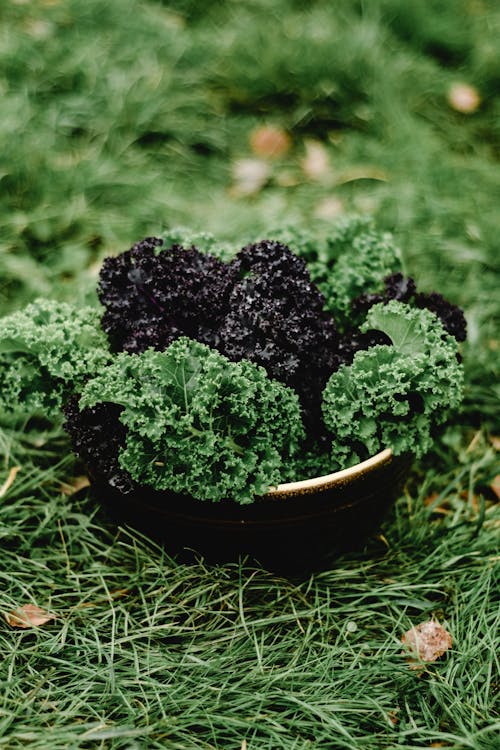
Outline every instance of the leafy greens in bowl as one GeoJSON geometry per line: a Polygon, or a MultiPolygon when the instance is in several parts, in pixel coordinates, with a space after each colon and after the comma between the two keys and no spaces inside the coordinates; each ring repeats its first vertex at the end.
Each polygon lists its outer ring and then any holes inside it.
{"type": "Polygon", "coordinates": [[[142,489],[186,496],[203,503],[228,502],[247,505],[280,484],[329,475],[355,465],[390,447],[393,455],[422,455],[429,448],[435,430],[460,403],[464,381],[457,344],[466,337],[463,312],[436,293],[419,293],[413,280],[403,275],[400,253],[390,235],[378,232],[368,219],[356,217],[344,220],[325,238],[285,228],[236,252],[207,235],[191,236],[180,230],[141,241],[122,254],[104,260],[97,289],[103,312],[43,299],[3,319],[0,334],[0,407],[5,416],[65,413],[65,426],[76,450],[96,480],[124,498],[142,489]]]}

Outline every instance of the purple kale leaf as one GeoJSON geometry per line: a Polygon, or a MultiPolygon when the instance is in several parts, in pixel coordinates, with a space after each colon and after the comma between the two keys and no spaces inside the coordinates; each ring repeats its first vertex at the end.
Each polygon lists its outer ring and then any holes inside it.
{"type": "Polygon", "coordinates": [[[63,410],[66,418],[64,427],[70,436],[74,452],[80,457],[88,469],[92,470],[93,478],[98,481],[104,481],[123,494],[128,494],[136,488],[136,484],[128,472],[119,465],[119,453],[125,444],[126,436],[126,428],[119,419],[123,407],[112,403],[100,403],[93,407],[80,410],[78,405],[79,397],[75,396],[66,403],[63,410]]]}
{"type": "Polygon", "coordinates": [[[310,278],[305,261],[292,253],[288,247],[278,242],[265,240],[243,248],[232,263],[238,279],[229,298],[228,311],[218,332],[217,348],[231,360],[249,359],[265,368],[271,378],[278,380],[295,389],[301,399],[306,426],[310,429],[319,428],[321,423],[321,393],[330,375],[338,365],[336,356],[338,337],[332,315],[323,312],[324,298],[310,278]]]}
{"type": "Polygon", "coordinates": [[[193,247],[185,249],[178,245],[158,251],[163,241],[157,238],[146,238],[121,255],[105,259],[102,267],[98,289],[99,298],[105,309],[102,324],[115,350],[139,353],[151,347],[161,351],[180,336],[184,335],[213,345],[216,330],[225,311],[227,299],[233,283],[233,268],[209,254],[203,254],[193,247]]]}
{"type": "Polygon", "coordinates": [[[424,308],[435,314],[441,321],[445,330],[453,336],[458,342],[462,342],[466,340],[467,332],[467,325],[464,313],[460,307],[449,302],[440,294],[436,292],[430,293],[419,293],[415,295],[415,305],[420,308],[424,308]]]}

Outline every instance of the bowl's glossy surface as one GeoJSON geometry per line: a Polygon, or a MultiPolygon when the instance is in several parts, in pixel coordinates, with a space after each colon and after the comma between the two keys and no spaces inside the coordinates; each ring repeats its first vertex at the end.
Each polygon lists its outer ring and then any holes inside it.
{"type": "Polygon", "coordinates": [[[208,560],[220,562],[237,559],[238,555],[248,555],[269,568],[279,570],[305,570],[319,566],[326,554],[362,545],[365,537],[376,529],[385,512],[401,489],[411,464],[411,457],[394,457],[389,449],[353,467],[323,477],[280,485],[250,505],[241,505],[229,500],[218,503],[203,502],[167,491],[161,492],[146,488],[128,495],[123,495],[93,476],[93,491],[117,519],[140,529],[156,539],[162,540],[170,554],[187,548],[203,554],[208,560]]]}

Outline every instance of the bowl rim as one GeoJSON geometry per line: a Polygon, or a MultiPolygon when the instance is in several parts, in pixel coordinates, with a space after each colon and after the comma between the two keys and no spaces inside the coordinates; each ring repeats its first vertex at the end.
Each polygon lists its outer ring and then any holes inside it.
{"type": "Polygon", "coordinates": [[[353,466],[334,472],[330,474],[299,481],[283,483],[271,488],[263,497],[274,497],[282,495],[299,494],[304,494],[313,492],[319,489],[323,489],[339,485],[343,485],[349,480],[360,477],[375,468],[380,467],[392,461],[393,457],[392,449],[387,448],[373,456],[353,466]]]}

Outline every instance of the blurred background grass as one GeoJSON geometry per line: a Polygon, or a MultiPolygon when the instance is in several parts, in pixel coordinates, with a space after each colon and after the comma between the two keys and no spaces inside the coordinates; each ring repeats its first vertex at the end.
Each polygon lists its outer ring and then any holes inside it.
{"type": "Polygon", "coordinates": [[[237,242],[288,222],[313,227],[351,211],[374,214],[379,225],[395,232],[409,270],[424,290],[438,289],[466,310],[470,335],[464,352],[468,378],[466,405],[416,472],[376,545],[297,587],[256,570],[189,568],[169,562],[138,539],[116,535],[88,498],[70,502],[56,489],[74,470],[61,437],[38,426],[0,432],[5,477],[14,462],[23,468],[2,501],[0,531],[3,544],[5,607],[26,599],[64,611],[64,627],[24,638],[2,630],[6,694],[0,720],[0,747],[49,747],[36,723],[50,733],[50,747],[123,747],[230,748],[253,736],[252,748],[415,748],[441,742],[443,747],[493,749],[495,670],[492,655],[497,609],[492,595],[499,524],[494,512],[498,415],[500,200],[500,5],[494,0],[318,0],[304,4],[294,0],[175,0],[4,0],[0,4],[0,313],[19,307],[39,294],[84,299],[95,284],[100,259],[166,227],[182,224],[237,242]],[[417,683],[398,660],[399,634],[412,620],[436,613],[452,622],[459,639],[455,661],[417,683]],[[285,145],[273,155],[256,143],[256,136],[272,126],[285,145]],[[179,625],[169,642],[157,634],[159,612],[179,625]],[[344,644],[345,617],[358,622],[354,646],[344,644]],[[173,683],[159,679],[166,653],[175,672],[173,683]],[[284,596],[290,603],[290,619],[275,621],[284,596]],[[95,597],[108,605],[100,611],[77,608],[95,597]],[[113,588],[132,592],[124,605],[114,603],[113,588]],[[465,106],[456,95],[457,83],[471,87],[465,106]],[[230,698],[223,709],[223,691],[214,696],[221,679],[230,698]],[[228,646],[225,656],[211,644],[215,637],[228,646]],[[295,610],[304,611],[304,626],[295,628],[295,610]],[[239,662],[245,669],[232,677],[229,667],[239,662]],[[381,585],[394,580],[394,596],[381,585]],[[352,658],[361,671],[352,680],[352,658]]]}
{"type": "MultiPolygon", "coordinates": [[[[310,226],[349,211],[373,213],[380,226],[394,230],[402,246],[408,270],[426,291],[437,288],[466,309],[472,354],[470,379],[483,392],[494,376],[493,364],[498,355],[498,312],[500,101],[500,10],[495,0],[393,0],[310,2],[305,10],[294,0],[261,0],[206,3],[79,0],[8,0],[0,6],[0,92],[2,96],[0,194],[0,310],[20,306],[37,294],[83,295],[94,286],[99,260],[166,226],[182,224],[236,241],[290,221],[310,226]],[[256,156],[251,147],[251,133],[273,125],[290,136],[290,147],[272,159],[256,156]],[[478,100],[466,114],[451,94],[456,84],[470,85],[478,100]],[[319,146],[324,168],[310,171],[303,161],[319,146]]],[[[468,402],[477,404],[477,389],[468,402]]]]}
{"type": "Polygon", "coordinates": [[[2,240],[0,254],[4,304],[60,287],[86,271],[102,253],[117,252],[160,225],[183,224],[237,237],[251,229],[328,214],[327,197],[339,200],[338,210],[372,211],[383,226],[397,229],[412,269],[428,284],[445,282],[481,321],[486,312],[475,298],[474,278],[497,257],[500,130],[500,14],[497,3],[475,0],[405,2],[398,0],[311,2],[305,11],[293,0],[203,3],[78,0],[6,0],[0,11],[0,56],[2,115],[0,124],[2,240]],[[249,133],[262,123],[278,125],[292,136],[292,149],[275,162],[267,184],[249,202],[228,195],[234,161],[249,156],[249,133]],[[322,141],[333,166],[325,181],[309,181],[298,169],[306,138],[322,141]],[[456,81],[475,85],[482,101],[478,109],[468,116],[454,110],[446,97],[456,81]]]}

